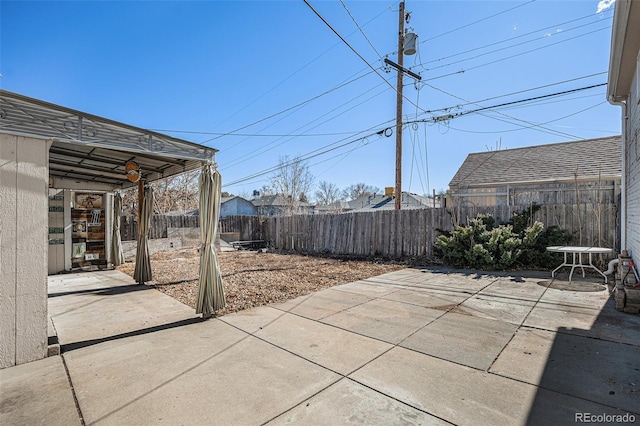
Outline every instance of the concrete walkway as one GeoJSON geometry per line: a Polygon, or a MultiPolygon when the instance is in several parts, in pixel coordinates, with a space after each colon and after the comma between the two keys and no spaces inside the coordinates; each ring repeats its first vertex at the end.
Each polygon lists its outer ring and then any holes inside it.
{"type": "Polygon", "coordinates": [[[604,286],[585,282],[551,282],[547,275],[535,277],[479,274],[433,269],[407,269],[313,293],[288,302],[201,321],[190,308],[149,287],[136,285],[130,278],[116,271],[51,276],[49,280],[49,312],[62,349],[62,355],[0,371],[0,425],[73,424],[127,425],[277,425],[284,424],[321,425],[359,424],[368,425],[445,424],[473,425],[574,424],[577,416],[632,415],[640,425],[640,317],[615,311],[604,286]]]}

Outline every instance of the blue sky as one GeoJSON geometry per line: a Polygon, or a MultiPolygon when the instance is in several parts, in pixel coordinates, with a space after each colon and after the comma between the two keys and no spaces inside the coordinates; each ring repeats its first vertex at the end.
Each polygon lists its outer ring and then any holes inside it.
{"type": "MultiPolygon", "coordinates": [[[[316,181],[328,181],[342,188],[361,182],[381,188],[395,185],[395,137],[376,134],[394,125],[396,110],[396,72],[383,69],[383,57],[397,61],[398,1],[308,1],[351,47],[347,46],[302,0],[290,1],[112,1],[1,1],[0,6],[0,88],[140,127],[152,129],[221,150],[217,157],[225,191],[247,196],[268,182],[268,169],[277,165],[282,155],[305,158],[316,181]]],[[[404,77],[403,190],[422,194],[445,188],[468,153],[615,135],[620,133],[619,109],[606,103],[605,86],[579,90],[607,82],[613,6],[597,13],[599,0],[561,1],[408,1],[404,4],[411,15],[408,25],[418,36],[418,54],[405,57],[405,66],[422,76],[422,83],[404,77]],[[498,105],[572,90],[576,92],[493,108],[498,105]]]]}

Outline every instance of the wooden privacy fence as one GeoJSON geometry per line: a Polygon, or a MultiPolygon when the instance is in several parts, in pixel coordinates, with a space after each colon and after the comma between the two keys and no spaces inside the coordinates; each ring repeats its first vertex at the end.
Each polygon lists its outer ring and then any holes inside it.
{"type": "MultiPolygon", "coordinates": [[[[498,221],[505,222],[511,218],[514,212],[522,211],[523,207],[500,206],[496,207],[478,207],[455,212],[450,209],[424,209],[349,213],[336,215],[312,215],[265,218],[263,225],[263,236],[273,248],[313,253],[325,253],[364,256],[380,256],[394,258],[432,256],[434,243],[439,234],[437,229],[453,231],[452,216],[459,214],[461,224],[466,224],[468,219],[476,217],[477,213],[492,214],[498,221]]],[[[574,236],[573,245],[616,247],[617,237],[616,226],[617,210],[614,204],[594,205],[553,205],[543,206],[534,217],[547,227],[553,225],[569,230],[574,236]]]]}
{"type": "MultiPolygon", "coordinates": [[[[506,222],[516,213],[527,208],[522,206],[498,206],[494,207],[473,207],[461,209],[449,209],[445,208],[427,209],[387,210],[337,214],[302,215],[267,217],[247,216],[228,216],[220,220],[219,233],[238,232],[240,240],[265,240],[272,248],[312,253],[327,253],[359,256],[404,257],[432,256],[434,243],[439,233],[437,229],[452,231],[454,221],[463,225],[480,213],[493,215],[498,222],[506,222]]],[[[617,225],[618,210],[616,204],[582,204],[578,205],[543,205],[534,217],[548,227],[553,225],[571,232],[575,238],[571,244],[585,246],[600,246],[614,248],[618,246],[617,225]]],[[[197,216],[170,216],[154,215],[151,221],[151,239],[167,237],[167,227],[199,227],[197,216]]],[[[121,233],[123,241],[135,239],[138,225],[133,218],[122,216],[121,233]]]]}
{"type": "MultiPolygon", "coordinates": [[[[150,222],[150,239],[166,238],[168,228],[199,227],[199,216],[178,216],[152,215],[150,222]]],[[[138,228],[137,217],[133,216],[123,216],[121,218],[121,224],[120,228],[122,241],[127,241],[136,240],[138,228]]]]}

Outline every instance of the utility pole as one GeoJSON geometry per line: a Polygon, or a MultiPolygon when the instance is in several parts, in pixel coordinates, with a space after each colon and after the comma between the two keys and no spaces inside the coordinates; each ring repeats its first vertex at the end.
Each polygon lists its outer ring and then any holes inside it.
{"type": "Polygon", "coordinates": [[[399,5],[398,59],[398,63],[395,63],[387,58],[384,59],[385,64],[389,65],[397,70],[397,85],[396,90],[397,94],[396,101],[397,105],[396,112],[396,163],[395,186],[395,210],[401,210],[402,188],[402,117],[403,95],[403,78],[405,73],[420,82],[421,76],[403,67],[404,58],[404,54],[411,55],[416,54],[416,44],[417,36],[411,29],[406,35],[404,25],[406,20],[408,23],[408,16],[405,15],[404,1],[401,1],[399,5]]]}
{"type": "MultiPolygon", "coordinates": [[[[403,71],[397,71],[397,96],[396,119],[396,158],[395,181],[395,210],[401,210],[402,188],[402,118],[403,94],[403,71]]],[[[405,11],[404,1],[400,1],[399,6],[399,18],[398,41],[398,54],[397,63],[401,69],[403,67],[404,55],[403,51],[404,47],[404,33],[405,11]]]]}

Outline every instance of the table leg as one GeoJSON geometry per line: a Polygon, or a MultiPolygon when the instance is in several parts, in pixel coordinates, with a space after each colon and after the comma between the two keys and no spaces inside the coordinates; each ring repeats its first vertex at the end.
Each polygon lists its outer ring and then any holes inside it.
{"type": "Polygon", "coordinates": [[[565,252],[563,252],[564,256],[564,260],[562,264],[552,271],[552,278],[556,277],[555,276],[555,272],[565,266],[570,266],[567,262],[567,253],[565,252]]]}
{"type": "Polygon", "coordinates": [[[589,253],[589,265],[601,275],[604,277],[605,283],[608,283],[608,277],[594,265],[592,263],[592,255],[593,254],[589,253]]]}
{"type": "Polygon", "coordinates": [[[573,261],[571,269],[569,276],[569,284],[572,280],[572,277],[574,270],[576,267],[576,252],[572,253],[573,257],[573,261]]]}

